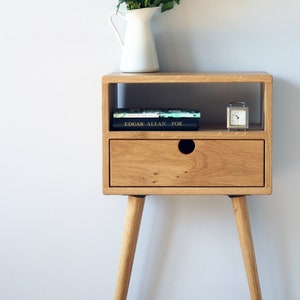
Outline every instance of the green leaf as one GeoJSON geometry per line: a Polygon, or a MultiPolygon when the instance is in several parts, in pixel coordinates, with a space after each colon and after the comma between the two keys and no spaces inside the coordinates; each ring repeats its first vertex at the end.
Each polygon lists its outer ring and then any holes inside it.
{"type": "Polygon", "coordinates": [[[141,3],[140,2],[142,1],[132,0],[125,0],[126,6],[127,4],[127,9],[130,10],[135,9],[139,9],[141,7],[141,3]]]}
{"type": "Polygon", "coordinates": [[[160,6],[162,3],[161,12],[172,9],[174,6],[174,2],[178,4],[180,3],[180,0],[118,0],[117,9],[117,13],[119,9],[121,4],[125,3],[128,10],[143,8],[149,7],[153,7],[160,6]]]}
{"type": "Polygon", "coordinates": [[[161,0],[154,0],[152,4],[150,5],[153,6],[159,6],[161,4],[161,0]]]}
{"type": "Polygon", "coordinates": [[[169,1],[171,2],[163,3],[161,11],[162,12],[172,9],[174,7],[173,2],[174,1],[169,1]]]}

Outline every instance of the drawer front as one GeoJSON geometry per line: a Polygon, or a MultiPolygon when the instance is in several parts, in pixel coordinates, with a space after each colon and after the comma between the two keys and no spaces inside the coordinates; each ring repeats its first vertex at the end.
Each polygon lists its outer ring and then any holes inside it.
{"type": "Polygon", "coordinates": [[[260,187],[264,186],[264,140],[110,140],[110,186],[113,187],[260,187]]]}

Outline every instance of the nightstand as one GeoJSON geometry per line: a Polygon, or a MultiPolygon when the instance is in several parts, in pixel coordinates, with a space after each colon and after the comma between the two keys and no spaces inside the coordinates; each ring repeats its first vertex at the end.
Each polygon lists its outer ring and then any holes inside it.
{"type": "Polygon", "coordinates": [[[103,149],[103,194],[128,195],[128,203],[115,296],[115,300],[126,299],[144,202],[146,195],[164,195],[168,194],[185,195],[191,194],[198,195],[226,195],[231,198],[241,245],[251,298],[261,300],[261,294],[246,199],[246,195],[256,195],[271,194],[272,181],[272,76],[266,73],[150,73],[136,74],[116,73],[107,75],[102,77],[103,149]],[[192,109],[200,109],[201,115],[199,131],[116,131],[111,129],[111,117],[114,109],[125,107],[152,107],[159,104],[171,108],[180,106],[192,109]],[[226,130],[226,103],[232,100],[241,100],[237,97],[242,97],[250,103],[250,121],[248,130],[232,131],[226,130]]]}

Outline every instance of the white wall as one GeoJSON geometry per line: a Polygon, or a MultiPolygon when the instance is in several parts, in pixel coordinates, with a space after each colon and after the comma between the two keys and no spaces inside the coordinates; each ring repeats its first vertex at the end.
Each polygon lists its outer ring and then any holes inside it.
{"type": "MultiPolygon", "coordinates": [[[[101,95],[100,80],[102,75],[119,70],[120,48],[107,21],[108,13],[115,9],[115,1],[76,0],[28,1],[2,1],[0,8],[0,186],[0,300],[113,299],[113,295],[127,198],[120,196],[102,196],[101,191],[101,95]]],[[[243,1],[229,0],[182,0],[181,5],[157,18],[154,27],[162,71],[267,71],[274,76],[274,111],[273,196],[251,196],[249,203],[255,246],[263,296],[266,300],[300,299],[298,279],[300,275],[299,197],[300,153],[299,123],[300,67],[300,5],[298,0],[247,0],[243,1]]],[[[227,197],[216,196],[148,197],[146,202],[128,300],[250,299],[230,201],[227,197]]]]}

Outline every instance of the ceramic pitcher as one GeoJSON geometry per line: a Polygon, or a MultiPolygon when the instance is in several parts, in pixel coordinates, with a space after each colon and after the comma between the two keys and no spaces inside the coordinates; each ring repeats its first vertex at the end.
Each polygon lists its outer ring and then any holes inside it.
{"type": "Polygon", "coordinates": [[[159,7],[154,7],[150,8],[146,8],[130,10],[123,12],[112,12],[109,16],[109,21],[113,29],[122,48],[122,54],[120,66],[121,72],[155,72],[159,70],[159,66],[157,54],[152,32],[150,26],[150,22],[155,13],[161,8],[159,7]],[[125,32],[124,38],[123,40],[114,21],[114,16],[119,16],[127,22],[127,26],[125,32]]]}

